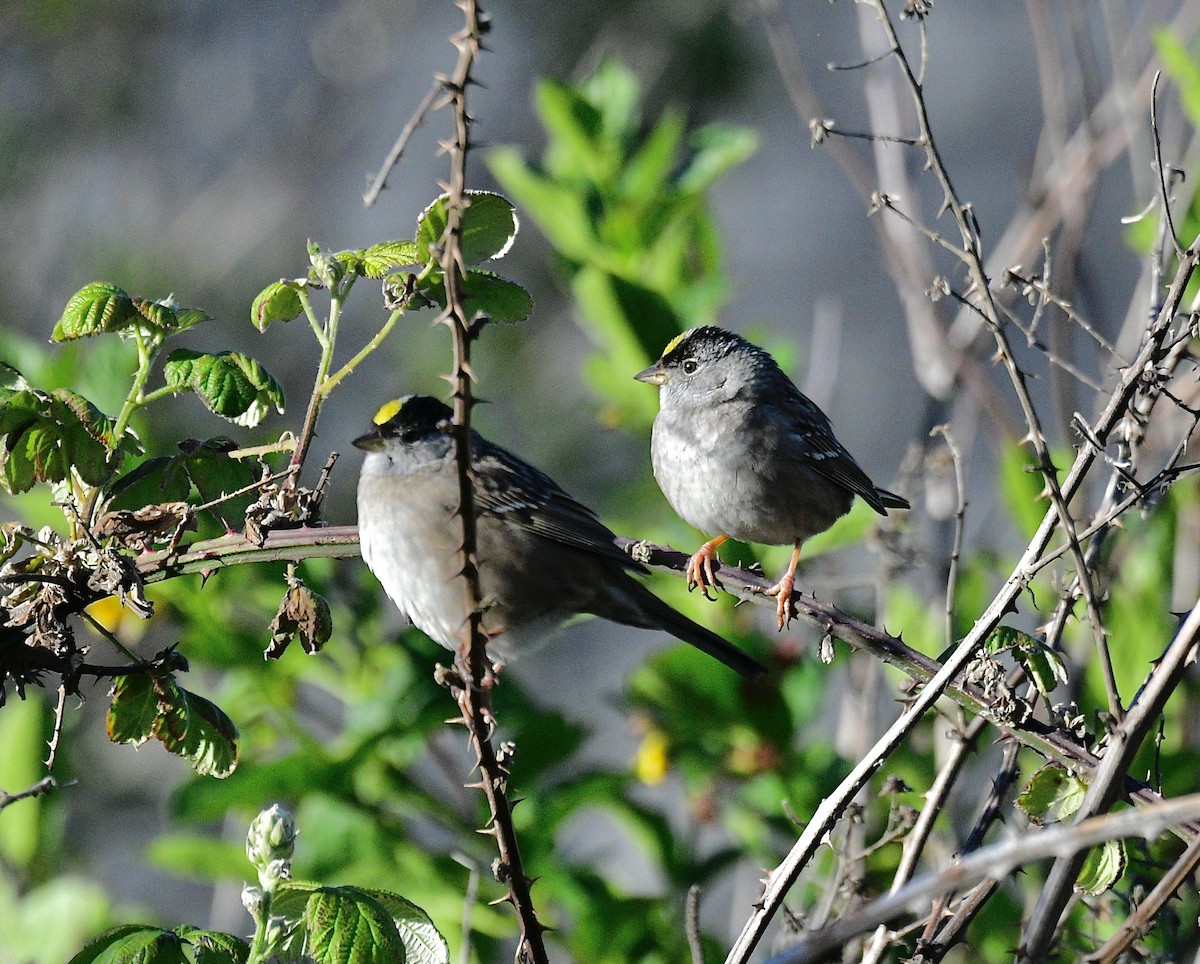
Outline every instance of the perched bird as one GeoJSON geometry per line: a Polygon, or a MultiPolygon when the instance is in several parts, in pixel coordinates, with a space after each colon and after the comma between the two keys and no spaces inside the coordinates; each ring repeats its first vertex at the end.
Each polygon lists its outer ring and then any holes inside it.
{"type": "Polygon", "coordinates": [[[836,438],[828,417],[784,374],[770,354],[737,335],[715,326],[692,328],[669,343],[658,361],[633,377],[660,388],[660,408],[653,425],[652,458],[654,476],[671,506],[687,523],[714,536],[688,560],[688,588],[699,586],[707,598],[707,587],[716,583],[713,569],[718,547],[731,537],[741,541],[794,547],[787,573],[767,593],[777,598],[780,629],[792,618],[790,602],[802,543],[848,513],[856,494],[881,515],[889,508],[910,508],[908,501],[875,485],[836,438]]]}
{"type": "MultiPolygon", "coordinates": [[[[640,628],[661,629],[717,658],[744,676],[757,678],[765,668],[723,639],[672,609],[630,575],[645,570],[616,545],[614,534],[588,509],[561,489],[552,479],[511,453],[472,432],[471,447],[483,628],[490,652],[505,659],[550,634],[570,618],[582,612],[640,628]]],[[[375,416],[373,429],[352,443],[366,452],[358,488],[359,531],[363,558],[393,601],[413,623],[441,645],[454,651],[462,640],[469,614],[461,567],[462,524],[457,514],[460,500],[449,407],[431,396],[411,395],[383,405],[375,416]]]]}

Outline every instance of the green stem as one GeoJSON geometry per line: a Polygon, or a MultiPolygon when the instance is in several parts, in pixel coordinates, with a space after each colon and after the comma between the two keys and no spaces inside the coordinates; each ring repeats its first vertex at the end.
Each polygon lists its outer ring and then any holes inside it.
{"type": "MultiPolygon", "coordinates": [[[[146,403],[143,392],[154,362],[161,345],[161,336],[152,336],[148,338],[142,328],[134,327],[134,334],[138,357],[138,366],[129,390],[113,427],[113,437],[119,445],[125,434],[134,413],[146,403]]],[[[89,490],[80,516],[85,522],[90,523],[101,489],[95,486],[89,490]]]]}
{"type": "Polygon", "coordinates": [[[297,293],[307,319],[323,351],[328,348],[328,340],[324,327],[313,309],[307,288],[301,288],[297,293]]]}
{"type": "Polygon", "coordinates": [[[324,397],[323,387],[331,367],[341,309],[343,293],[331,288],[329,315],[323,330],[319,330],[306,295],[302,291],[301,298],[321,345],[322,351],[307,412],[290,464],[297,470],[302,466],[315,433],[316,424],[324,397]]]}
{"type": "Polygon", "coordinates": [[[380,345],[398,321],[406,313],[402,308],[394,311],[377,333],[359,352],[335,373],[324,380],[317,391],[323,396],[328,396],[337,385],[347,376],[352,373],[357,366],[380,345]]]}
{"type": "Polygon", "coordinates": [[[265,891],[262,895],[262,903],[258,914],[254,915],[255,923],[255,931],[246,964],[263,964],[270,949],[268,945],[268,928],[270,917],[271,894],[265,891]]]}

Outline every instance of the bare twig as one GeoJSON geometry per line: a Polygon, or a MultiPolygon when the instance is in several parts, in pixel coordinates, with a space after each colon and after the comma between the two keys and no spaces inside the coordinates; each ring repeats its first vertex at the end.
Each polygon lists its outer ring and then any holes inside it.
{"type": "MultiPolygon", "coordinates": [[[[1200,636],[1200,600],[1198,600],[1166,651],[1151,671],[1128,715],[1114,730],[1102,758],[1100,768],[1091,781],[1076,817],[1077,824],[1107,811],[1121,796],[1120,784],[1147,733],[1154,725],[1168,698],[1178,683],[1200,636]]],[[[1057,858],[1024,933],[1018,960],[1031,964],[1045,959],[1082,863],[1082,855],[1071,854],[1057,858]]]]}
{"type": "Polygon", "coordinates": [[[898,891],[876,899],[818,932],[812,933],[799,944],[770,959],[766,964],[801,964],[818,961],[856,935],[894,919],[938,894],[961,889],[991,877],[1001,878],[1021,866],[1051,857],[1062,860],[1071,855],[1082,855],[1088,848],[1110,840],[1137,837],[1151,841],[1174,825],[1200,818],[1200,794],[1191,794],[1150,807],[1093,817],[1072,825],[1059,825],[1029,832],[977,851],[938,873],[922,876],[898,891]]]}
{"type": "MultiPolygon", "coordinates": [[[[915,700],[830,796],[821,803],[806,829],[782,863],[770,874],[765,892],[727,957],[727,964],[746,961],[760,940],[787,892],[849,800],[877,770],[974,656],[976,651],[1026,586],[1025,570],[1043,554],[1061,518],[1056,507],[1048,511],[1010,576],[971,630],[915,700]]],[[[1141,373],[1159,354],[1187,284],[1197,265],[1197,252],[1190,248],[1180,265],[1158,319],[1150,326],[1144,343],[1133,365],[1123,376],[1093,428],[1093,435],[1105,440],[1124,415],[1141,381],[1141,373]]],[[[1070,500],[1075,494],[1096,457],[1091,447],[1082,447],[1062,483],[1060,499],[1070,500]]]]}
{"type": "Polygon", "coordinates": [[[53,776],[46,776],[25,790],[10,794],[0,790],[0,810],[23,799],[30,799],[48,793],[53,790],[70,787],[76,785],[77,781],[73,780],[60,784],[53,776]]]}
{"type": "Polygon", "coordinates": [[[700,884],[692,884],[687,892],[685,904],[685,933],[687,940],[692,964],[704,964],[703,946],[699,926],[699,908],[702,891],[700,884]]]}
{"type": "Polygon", "coordinates": [[[391,171],[400,161],[409,140],[418,127],[423,123],[425,118],[432,108],[435,100],[444,90],[442,80],[435,81],[428,92],[403,128],[380,169],[375,175],[363,197],[364,207],[371,207],[385,188],[387,179],[391,171]]]}
{"type": "Polygon", "coordinates": [[[531,881],[525,874],[512,817],[512,806],[507,794],[508,770],[499,759],[490,737],[495,723],[489,695],[494,679],[481,623],[483,598],[478,567],[474,477],[471,465],[470,417],[473,404],[470,346],[480,329],[466,313],[460,286],[465,269],[460,251],[463,219],[468,203],[466,170],[471,144],[467,94],[488,21],[475,0],[455,0],[464,13],[465,27],[451,40],[460,54],[453,74],[441,82],[453,111],[454,136],[442,145],[449,155],[451,171],[447,194],[447,225],[441,240],[440,258],[447,304],[437,321],[449,328],[453,346],[453,383],[454,413],[452,430],[459,491],[459,519],[462,527],[461,576],[469,617],[456,658],[463,685],[453,687],[476,756],[481,778],[476,786],[483,791],[491,813],[491,825],[486,831],[495,837],[499,854],[495,875],[507,888],[521,927],[517,959],[542,964],[548,960],[542,936],[545,927],[539,922],[531,895],[531,881]]]}

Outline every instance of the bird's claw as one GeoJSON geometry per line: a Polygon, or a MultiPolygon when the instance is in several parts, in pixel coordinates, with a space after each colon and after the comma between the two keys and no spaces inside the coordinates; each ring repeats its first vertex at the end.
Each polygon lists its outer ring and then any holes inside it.
{"type": "Polygon", "coordinates": [[[791,574],[785,574],[776,585],[768,589],[762,590],[764,594],[775,597],[777,601],[777,617],[779,630],[783,630],[789,624],[795,613],[792,597],[795,580],[791,574]]]}
{"type": "Polygon", "coordinates": [[[714,573],[714,560],[719,568],[720,562],[715,550],[705,545],[689,558],[686,569],[688,592],[699,587],[704,597],[711,601],[715,601],[715,596],[709,596],[708,587],[722,588],[714,573]]]}

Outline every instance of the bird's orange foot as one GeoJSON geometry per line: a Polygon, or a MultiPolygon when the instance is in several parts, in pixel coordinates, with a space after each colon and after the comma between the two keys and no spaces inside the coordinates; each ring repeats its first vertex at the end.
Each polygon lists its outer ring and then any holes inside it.
{"type": "Polygon", "coordinates": [[[789,572],[783,576],[777,584],[769,589],[763,590],[764,594],[775,597],[777,601],[777,616],[779,629],[783,630],[790,622],[794,615],[794,608],[792,602],[792,597],[795,580],[794,575],[789,572]]]}
{"type": "Polygon", "coordinates": [[[708,592],[708,586],[722,588],[715,576],[714,561],[718,569],[721,563],[716,548],[725,541],[723,537],[706,543],[693,555],[689,559],[686,567],[687,585],[689,590],[699,587],[706,599],[714,600],[716,596],[710,596],[708,592]]]}

